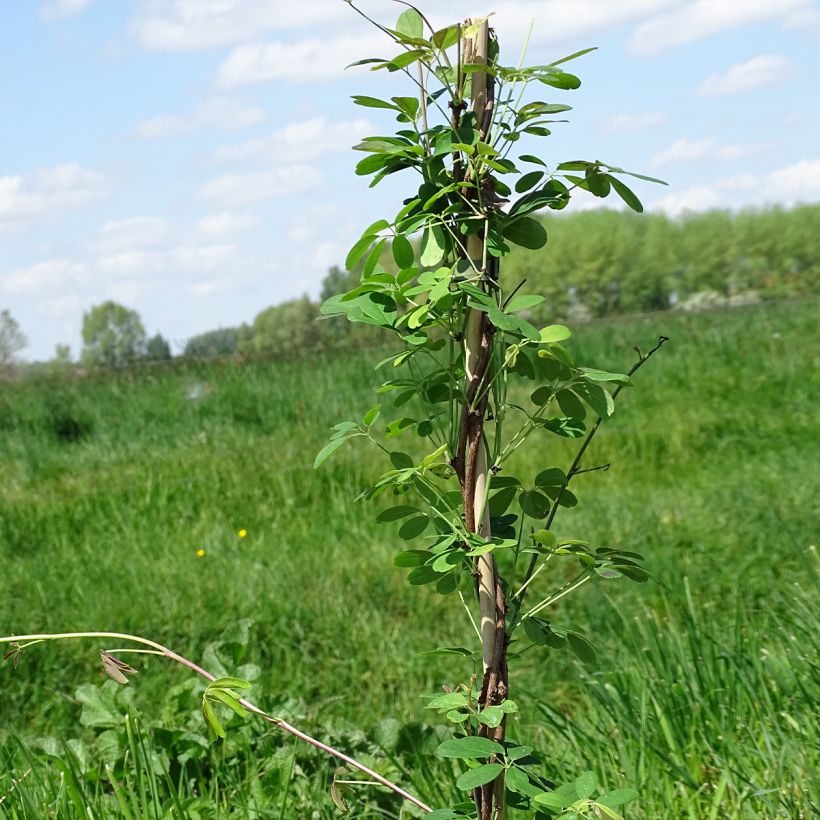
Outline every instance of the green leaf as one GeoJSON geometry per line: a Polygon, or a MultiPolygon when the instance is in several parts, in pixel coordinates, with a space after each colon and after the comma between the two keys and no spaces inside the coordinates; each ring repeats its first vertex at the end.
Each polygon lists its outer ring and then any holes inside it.
{"type": "Polygon", "coordinates": [[[491,728],[495,728],[500,725],[504,717],[504,712],[500,706],[487,706],[477,715],[479,722],[485,724],[491,728]]]}
{"type": "Polygon", "coordinates": [[[429,516],[421,515],[408,519],[400,528],[398,534],[401,539],[406,540],[410,540],[421,535],[428,526],[430,522],[429,516]]]}
{"type": "Polygon", "coordinates": [[[569,631],[567,634],[567,639],[573,652],[583,662],[589,664],[595,663],[597,655],[595,647],[586,637],[576,632],[569,631]]]}
{"type": "Polygon", "coordinates": [[[575,59],[597,50],[597,47],[590,47],[576,52],[566,57],[551,62],[550,65],[553,66],[557,66],[564,63],[575,59]]]}
{"type": "Polygon", "coordinates": [[[409,268],[413,265],[414,259],[414,254],[412,246],[408,239],[401,235],[396,235],[392,242],[392,251],[394,259],[399,269],[404,269],[409,268]]]}
{"type": "Polygon", "coordinates": [[[576,419],[583,419],[586,415],[586,411],[581,401],[574,393],[569,390],[559,390],[556,396],[559,406],[566,416],[576,419]]]}
{"type": "Polygon", "coordinates": [[[539,332],[540,343],[556,343],[565,340],[571,336],[571,331],[564,325],[557,324],[542,328],[539,332]]]}
{"type": "Polygon", "coordinates": [[[212,688],[235,689],[246,690],[251,688],[251,683],[245,680],[234,677],[222,677],[216,679],[210,683],[208,688],[212,688]]]}
{"type": "Polygon", "coordinates": [[[444,231],[439,224],[425,227],[422,237],[421,244],[420,264],[425,267],[433,267],[437,265],[444,259],[446,252],[446,241],[444,231]]]}
{"type": "Polygon", "coordinates": [[[594,369],[581,367],[581,370],[587,378],[594,381],[613,382],[629,386],[633,385],[631,380],[626,374],[615,373],[594,369]]]}
{"type": "Polygon", "coordinates": [[[609,175],[608,179],[612,186],[623,201],[633,210],[641,214],[644,209],[640,200],[637,195],[620,180],[613,176],[609,175]]]}
{"type": "Polygon", "coordinates": [[[384,510],[378,514],[376,518],[377,522],[382,523],[396,521],[419,512],[417,508],[410,506],[394,506],[384,510]]]}
{"type": "Polygon", "coordinates": [[[452,25],[439,30],[434,33],[431,39],[435,47],[439,49],[446,49],[455,44],[459,40],[460,25],[452,25]]]}
{"type": "Polygon", "coordinates": [[[354,95],[352,98],[355,104],[365,107],[395,110],[400,110],[395,104],[373,97],[362,95],[354,95]]]}
{"type": "Polygon", "coordinates": [[[413,467],[414,465],[413,459],[406,453],[398,451],[394,451],[389,454],[390,461],[394,468],[399,469],[405,469],[413,467]]]}
{"type": "Polygon", "coordinates": [[[432,567],[426,565],[420,566],[412,570],[408,575],[407,579],[410,584],[415,585],[423,585],[439,581],[441,579],[441,575],[433,570],[432,567]]]}
{"type": "Polygon", "coordinates": [[[208,689],[208,697],[219,701],[228,707],[238,715],[244,717],[246,714],[246,710],[235,696],[223,689],[215,688],[208,689]]]}
{"type": "Polygon", "coordinates": [[[534,797],[543,793],[543,790],[531,783],[527,774],[524,770],[516,767],[511,767],[507,772],[505,776],[505,786],[511,791],[515,793],[530,797],[534,797]]]}
{"type": "Polygon", "coordinates": [[[370,247],[375,242],[377,238],[374,234],[364,234],[352,247],[348,253],[344,263],[347,270],[352,270],[356,264],[370,247]]]}
{"type": "Polygon", "coordinates": [[[564,471],[559,468],[549,468],[540,472],[536,477],[534,481],[535,485],[539,487],[561,487],[567,477],[564,471]]]}
{"type": "Polygon", "coordinates": [[[443,757],[459,759],[480,759],[489,757],[495,754],[504,754],[504,747],[500,744],[487,738],[469,736],[447,740],[440,744],[436,749],[436,753],[443,757]]]}
{"type": "Polygon", "coordinates": [[[541,223],[532,217],[523,216],[514,219],[506,223],[503,229],[503,236],[515,244],[533,250],[541,249],[547,242],[547,231],[541,223]]]}
{"type": "Polygon", "coordinates": [[[544,297],[536,294],[520,294],[512,297],[505,307],[506,313],[514,313],[520,311],[529,309],[538,305],[545,301],[544,297]]]}
{"type": "Polygon", "coordinates": [[[435,696],[426,704],[425,708],[430,709],[436,709],[444,711],[469,705],[468,697],[462,692],[450,692],[435,696]]]}
{"type": "Polygon", "coordinates": [[[457,788],[464,790],[471,790],[495,780],[504,768],[501,764],[495,763],[490,764],[484,764],[469,770],[463,774],[457,779],[456,784],[457,788]]]}
{"type": "Polygon", "coordinates": [[[574,785],[579,799],[584,800],[590,798],[597,786],[597,775],[592,771],[585,771],[575,780],[574,785]]]}
{"type": "Polygon", "coordinates": [[[544,171],[532,171],[521,176],[517,181],[515,185],[515,192],[522,193],[528,191],[540,182],[544,175],[544,171]]]}
{"type": "Polygon", "coordinates": [[[365,427],[370,427],[377,419],[380,414],[381,408],[381,404],[377,404],[365,413],[362,420],[365,427]]]}
{"type": "Polygon", "coordinates": [[[544,494],[537,490],[524,491],[520,494],[519,501],[522,511],[527,515],[536,519],[544,518],[549,511],[550,505],[550,501],[544,494]]]}
{"type": "Polygon", "coordinates": [[[598,798],[597,802],[609,807],[613,807],[625,804],[632,801],[638,796],[638,792],[632,788],[621,788],[610,791],[598,798]]]}
{"type": "Polygon", "coordinates": [[[419,567],[425,565],[430,556],[429,552],[425,550],[409,550],[397,554],[394,558],[394,565],[398,567],[411,568],[419,567]]]}
{"type": "Polygon", "coordinates": [[[419,98],[413,97],[397,97],[399,96],[391,98],[399,107],[404,114],[412,121],[415,121],[418,115],[420,104],[419,98]]]}
{"type": "Polygon", "coordinates": [[[419,39],[423,38],[423,23],[422,18],[416,9],[408,8],[399,17],[395,26],[396,31],[408,37],[419,39]]]}
{"type": "Polygon", "coordinates": [[[207,726],[212,739],[220,738],[225,739],[226,733],[219,720],[213,707],[208,699],[203,696],[201,707],[202,714],[207,726]]]}
{"type": "Polygon", "coordinates": [[[330,441],[316,456],[313,464],[313,468],[316,469],[334,453],[347,439],[347,437],[342,437],[330,441]]]}
{"type": "Polygon", "coordinates": [[[543,792],[538,795],[533,797],[533,802],[540,806],[556,811],[560,811],[571,802],[560,796],[555,792],[543,792]]]}

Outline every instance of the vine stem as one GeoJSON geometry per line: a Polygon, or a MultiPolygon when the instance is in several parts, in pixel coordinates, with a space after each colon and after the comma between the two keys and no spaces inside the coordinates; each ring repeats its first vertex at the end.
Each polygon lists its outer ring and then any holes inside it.
{"type": "MultiPolygon", "coordinates": [[[[343,752],[315,738],[284,720],[269,714],[245,698],[238,698],[239,702],[247,710],[263,720],[276,726],[287,733],[315,747],[367,775],[375,781],[429,814],[434,810],[422,801],[399,786],[343,752]]],[[[13,636],[0,636],[0,644],[18,644],[26,642],[37,642],[76,639],[91,639],[98,638],[123,640],[148,646],[164,657],[187,668],[210,682],[215,681],[216,677],[194,662],[159,643],[146,638],[125,633],[95,631],[87,632],[54,633],[13,636]]]]}

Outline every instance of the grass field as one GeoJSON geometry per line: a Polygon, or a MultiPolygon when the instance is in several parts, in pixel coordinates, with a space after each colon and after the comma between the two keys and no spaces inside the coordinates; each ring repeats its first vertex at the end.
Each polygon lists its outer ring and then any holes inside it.
{"type": "MultiPolygon", "coordinates": [[[[322,359],[246,363],[189,363],[76,379],[0,384],[0,623],[2,634],[95,629],[134,632],[160,641],[218,673],[224,670],[254,680],[253,697],[261,705],[370,762],[434,804],[444,804],[456,794],[454,768],[431,755],[440,733],[418,695],[469,676],[462,659],[420,655],[438,646],[471,644],[471,631],[452,598],[409,587],[391,559],[401,547],[391,529],[351,499],[382,467],[365,447],[344,448],[318,472],[310,466],[331,425],[370,408],[380,351],[357,351],[322,359]]],[[[571,345],[580,363],[623,370],[663,332],[672,341],[647,364],[591,447],[590,463],[612,462],[612,469],[580,476],[574,486],[581,504],[557,517],[558,533],[643,552],[654,578],[643,585],[602,581],[567,599],[553,615],[592,634],[601,651],[596,668],[584,667],[565,653],[525,653],[512,669],[512,684],[522,711],[509,733],[541,749],[547,776],[561,783],[591,768],[608,787],[633,784],[641,796],[627,809],[628,818],[808,818],[818,812],[818,726],[817,465],[820,461],[816,300],[689,316],[664,314],[587,325],[571,345]]],[[[149,657],[129,688],[105,681],[95,643],[31,647],[18,666],[0,665],[0,818],[217,817],[321,818],[338,816],[327,787],[335,765],[260,723],[232,721],[225,747],[209,748],[198,708],[199,682],[149,657]]],[[[361,788],[349,798],[355,818],[415,817],[387,793],[361,788]]],[[[570,446],[546,440],[520,456],[525,471],[569,464],[570,446]]]]}

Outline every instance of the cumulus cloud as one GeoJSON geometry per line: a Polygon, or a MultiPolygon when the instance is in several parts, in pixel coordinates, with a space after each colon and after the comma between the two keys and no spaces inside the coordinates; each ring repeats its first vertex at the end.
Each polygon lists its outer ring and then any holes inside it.
{"type": "Polygon", "coordinates": [[[214,157],[219,160],[228,161],[252,159],[284,162],[305,161],[336,151],[347,150],[365,135],[371,132],[372,126],[366,119],[360,118],[350,121],[330,121],[327,117],[322,116],[291,123],[262,138],[250,140],[237,145],[223,146],[215,152],[214,157]]]}
{"type": "Polygon", "coordinates": [[[75,294],[70,293],[45,300],[38,305],[37,309],[39,313],[51,319],[59,319],[65,316],[78,313],[83,304],[83,300],[75,294]]]}
{"type": "Polygon", "coordinates": [[[761,174],[743,174],[720,177],[707,184],[693,186],[679,191],[672,192],[650,203],[651,209],[664,211],[673,217],[687,210],[700,211],[716,207],[741,207],[745,205],[761,205],[779,203],[788,206],[820,200],[820,159],[806,159],[785,167],[761,174]]]}
{"type": "Polygon", "coordinates": [[[103,173],[75,164],[64,164],[41,170],[29,176],[18,175],[0,177],[0,229],[9,224],[29,221],[47,215],[84,206],[104,198],[109,195],[109,182],[103,173]]]}
{"type": "Polygon", "coordinates": [[[231,98],[219,97],[204,102],[187,115],[164,114],[139,122],[135,128],[135,134],[138,138],[147,140],[168,138],[186,134],[205,129],[218,130],[241,130],[262,122],[268,117],[262,108],[245,105],[231,98]]]}
{"type": "MultiPolygon", "coordinates": [[[[367,24],[340,0],[312,0],[302,3],[272,3],[268,0],[147,0],[130,23],[131,35],[146,49],[168,51],[186,51],[242,44],[278,32],[314,29],[318,26],[358,25],[356,36],[362,46],[362,33],[370,34],[367,24]]],[[[536,6],[526,0],[498,0],[492,7],[496,14],[494,23],[505,41],[511,40],[517,45],[523,41],[533,17],[539,18],[532,37],[532,43],[558,42],[577,38],[622,24],[637,21],[679,4],[679,0],[620,0],[616,3],[597,0],[556,0],[536,6]]],[[[452,0],[448,3],[431,4],[428,15],[434,27],[441,27],[475,14],[476,10],[471,0],[452,0]]],[[[375,18],[391,25],[400,10],[380,0],[368,2],[360,4],[375,18]]],[[[322,60],[332,56],[336,39],[324,40],[324,54],[316,55],[322,60]]],[[[387,41],[376,33],[373,42],[384,47],[387,41]]],[[[358,49],[348,61],[362,55],[358,49]]],[[[335,62],[344,65],[342,58],[335,62]]]]}
{"type": "Polygon", "coordinates": [[[321,39],[317,37],[291,42],[280,41],[247,43],[236,47],[220,65],[217,76],[217,82],[221,87],[230,89],[245,85],[276,81],[295,83],[321,82],[341,78],[347,65],[361,58],[363,54],[389,52],[390,48],[388,41],[380,32],[367,32],[336,35],[321,39]]]}
{"type": "Polygon", "coordinates": [[[717,33],[768,20],[780,18],[810,6],[812,0],[741,0],[697,0],[676,7],[669,12],[653,18],[638,26],[628,40],[627,49],[637,56],[654,56],[673,47],[696,41],[717,33]]]}
{"type": "Polygon", "coordinates": [[[52,22],[76,16],[86,9],[91,0],[48,0],[42,4],[40,11],[40,18],[45,22],[52,22]]]}
{"type": "Polygon", "coordinates": [[[711,138],[696,140],[681,138],[649,159],[649,168],[656,169],[677,164],[699,161],[731,162],[745,157],[757,155],[766,150],[767,146],[759,143],[753,144],[721,144],[711,138]]]}
{"type": "Polygon", "coordinates": [[[815,35],[820,34],[820,9],[808,5],[807,7],[798,9],[786,17],[783,24],[785,28],[815,35]]]}
{"type": "Polygon", "coordinates": [[[195,282],[188,286],[187,290],[192,295],[200,298],[214,295],[229,289],[237,284],[237,279],[230,277],[216,277],[195,282]]]}
{"type": "Polygon", "coordinates": [[[246,231],[260,224],[259,218],[249,213],[229,211],[223,211],[202,218],[197,223],[197,229],[200,234],[214,238],[232,236],[246,231]]]}
{"type": "Polygon", "coordinates": [[[99,258],[97,263],[100,272],[117,276],[150,275],[214,270],[226,264],[238,253],[234,244],[219,244],[199,245],[191,244],[158,249],[137,248],[125,249],[99,258]]]}
{"type": "Polygon", "coordinates": [[[332,24],[338,21],[349,21],[353,13],[347,5],[337,0],[312,0],[300,3],[276,3],[269,0],[147,0],[130,24],[131,35],[146,49],[161,51],[189,51],[236,44],[257,37],[266,32],[332,24]]]}
{"type": "Polygon", "coordinates": [[[311,166],[294,164],[287,166],[276,166],[258,172],[222,175],[207,182],[200,188],[199,194],[201,198],[211,201],[225,208],[231,208],[267,199],[282,197],[316,188],[321,183],[322,175],[319,170],[311,166]]]}
{"type": "Polygon", "coordinates": [[[789,78],[793,72],[792,62],[780,55],[764,54],[753,58],[745,62],[734,64],[724,74],[712,74],[699,86],[698,93],[704,96],[726,95],[756,90],[777,85],[789,78]]]}
{"type": "Polygon", "coordinates": [[[611,133],[636,131],[663,125],[669,121],[669,116],[666,112],[658,111],[653,111],[640,114],[619,113],[601,121],[598,126],[599,130],[603,133],[611,133]]]}
{"type": "Polygon", "coordinates": [[[169,235],[171,227],[167,220],[161,218],[144,216],[137,216],[119,220],[108,221],[101,227],[97,236],[90,244],[91,250],[100,255],[109,255],[135,247],[154,247],[165,242],[169,235]]]}
{"type": "Polygon", "coordinates": [[[0,290],[8,294],[17,294],[36,293],[54,288],[63,285],[87,281],[89,273],[87,266],[83,263],[64,258],[43,261],[27,267],[18,268],[0,276],[0,290]]]}

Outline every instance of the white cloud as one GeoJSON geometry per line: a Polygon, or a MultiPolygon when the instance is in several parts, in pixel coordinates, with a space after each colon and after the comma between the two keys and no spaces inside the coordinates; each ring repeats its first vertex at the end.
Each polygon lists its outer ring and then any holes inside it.
{"type": "Polygon", "coordinates": [[[753,58],[743,63],[733,64],[724,74],[712,74],[699,86],[698,93],[705,96],[725,95],[756,90],[776,85],[787,79],[793,72],[792,63],[786,58],[778,55],[764,54],[753,58]]]}
{"type": "Polygon", "coordinates": [[[638,26],[629,39],[627,45],[628,51],[639,56],[654,56],[672,47],[695,41],[723,31],[782,17],[810,5],[811,0],[721,0],[696,0],[681,5],[669,12],[654,18],[638,26]]]}
{"type": "MultiPolygon", "coordinates": [[[[310,0],[300,3],[272,2],[268,0],[147,0],[130,23],[131,35],[144,47],[152,50],[185,51],[241,44],[273,33],[297,30],[315,30],[318,26],[358,25],[357,36],[360,46],[346,61],[356,59],[369,48],[361,40],[370,33],[369,25],[341,0],[310,0]]],[[[536,18],[532,43],[560,42],[635,21],[679,5],[680,0],[554,0],[549,3],[535,3],[524,0],[497,0],[492,8],[496,13],[493,22],[504,42],[512,41],[516,48],[522,43],[532,18],[536,18]]],[[[476,14],[473,0],[452,0],[447,3],[430,4],[428,15],[434,27],[440,27],[476,14]]],[[[359,4],[374,18],[391,26],[401,9],[382,0],[366,0],[359,4]]],[[[332,37],[325,40],[325,53],[318,56],[321,61],[332,65],[345,64],[342,56],[334,62],[332,50],[337,41],[332,37]]],[[[385,38],[375,32],[374,44],[390,47],[385,38]]]]}
{"type": "Polygon", "coordinates": [[[662,125],[669,121],[669,116],[666,112],[658,111],[654,111],[641,114],[618,113],[600,122],[598,128],[603,133],[625,132],[641,130],[662,125]]]}
{"type": "Polygon", "coordinates": [[[197,229],[200,234],[214,238],[232,236],[246,231],[260,224],[259,218],[251,214],[231,211],[223,211],[202,218],[197,223],[197,229]]]}
{"type": "Polygon", "coordinates": [[[229,98],[219,97],[204,102],[188,115],[164,114],[138,123],[134,131],[138,138],[147,140],[168,138],[206,129],[239,130],[247,128],[266,120],[266,112],[258,107],[248,106],[229,98]]]}
{"type": "Polygon", "coordinates": [[[284,3],[267,0],[148,0],[131,23],[131,33],[144,48],[161,51],[188,51],[230,45],[257,37],[266,32],[331,24],[337,21],[349,21],[355,15],[350,8],[339,0],[311,0],[299,3],[284,3]]]}
{"type": "Polygon", "coordinates": [[[40,18],[46,22],[51,22],[75,16],[81,13],[89,4],[90,0],[48,0],[42,4],[40,11],[40,18]]]}
{"type": "Polygon", "coordinates": [[[798,31],[802,33],[816,34],[820,33],[820,10],[814,7],[805,7],[798,10],[790,14],[785,18],[784,23],[785,28],[798,31]]]}
{"type": "Polygon", "coordinates": [[[304,165],[290,165],[288,166],[276,166],[266,170],[250,173],[222,175],[209,181],[202,186],[199,192],[200,197],[214,202],[225,208],[230,208],[267,199],[285,196],[316,188],[321,183],[322,175],[316,168],[304,165]]]}
{"type": "Polygon", "coordinates": [[[0,177],[0,229],[6,224],[24,222],[57,212],[81,207],[104,198],[109,194],[109,182],[102,173],[76,164],[64,164],[41,170],[29,176],[20,175],[0,177]]]}
{"type": "Polygon", "coordinates": [[[233,277],[218,277],[214,278],[198,281],[191,284],[188,288],[188,292],[192,295],[198,297],[204,297],[216,294],[226,290],[237,284],[237,279],[233,277]]]}
{"type": "Polygon", "coordinates": [[[9,294],[35,293],[52,289],[61,285],[86,281],[88,277],[88,270],[85,264],[68,259],[62,258],[40,262],[28,267],[15,269],[4,275],[0,276],[0,290],[9,294]]]}
{"type": "Polygon", "coordinates": [[[63,295],[49,299],[39,304],[37,309],[39,313],[51,319],[58,319],[64,316],[77,313],[83,304],[83,300],[77,295],[72,293],[63,295]]]}
{"type": "Polygon", "coordinates": [[[270,161],[289,162],[309,160],[336,151],[347,150],[364,136],[371,132],[372,126],[366,119],[361,118],[350,121],[330,122],[327,117],[321,116],[302,121],[291,123],[262,138],[250,140],[237,145],[223,146],[215,152],[215,159],[222,160],[265,159],[270,161]]]}
{"type": "Polygon", "coordinates": [[[99,255],[110,255],[136,247],[154,247],[165,242],[169,235],[171,226],[167,221],[161,218],[153,217],[138,216],[119,220],[106,222],[101,228],[97,237],[90,244],[90,248],[99,255]]]}
{"type": "Polygon", "coordinates": [[[104,273],[120,276],[130,276],[138,274],[148,276],[171,273],[212,271],[226,264],[237,255],[237,247],[231,244],[213,244],[211,245],[183,245],[156,250],[141,248],[127,249],[101,257],[98,261],[99,270],[104,273]]]}
{"type": "Polygon", "coordinates": [[[341,78],[347,65],[364,56],[371,56],[391,49],[390,41],[378,31],[365,33],[340,34],[322,39],[317,37],[293,42],[278,41],[245,43],[235,48],[221,64],[217,76],[217,83],[224,88],[234,88],[245,85],[275,81],[284,81],[296,83],[320,82],[341,78]]]}
{"type": "Polygon", "coordinates": [[[721,144],[710,138],[698,140],[690,140],[686,138],[681,138],[667,148],[651,157],[648,164],[651,169],[657,169],[671,165],[697,161],[731,162],[742,158],[759,154],[766,150],[767,146],[759,143],[753,144],[721,144]]]}
{"type": "Polygon", "coordinates": [[[692,186],[684,190],[672,192],[650,203],[651,210],[662,210],[673,217],[687,210],[700,211],[716,207],[738,208],[747,205],[761,205],[779,203],[787,206],[820,201],[820,159],[809,159],[763,174],[744,174],[721,177],[708,184],[692,186]]]}

